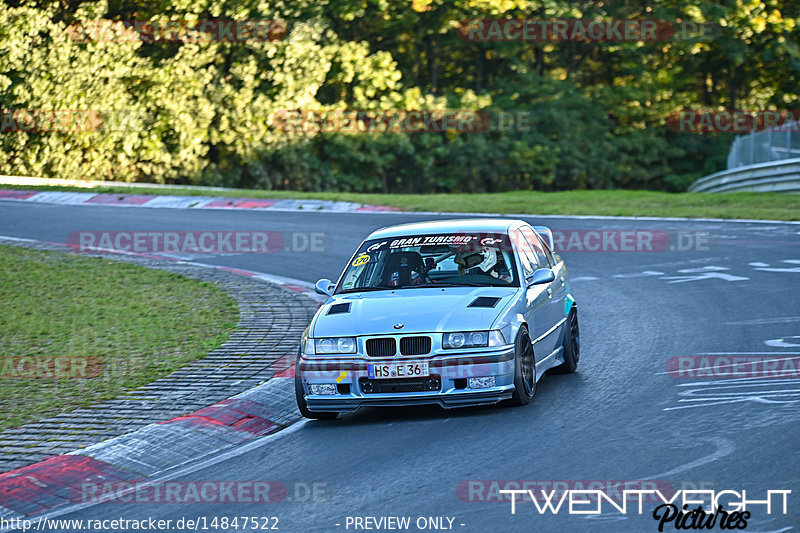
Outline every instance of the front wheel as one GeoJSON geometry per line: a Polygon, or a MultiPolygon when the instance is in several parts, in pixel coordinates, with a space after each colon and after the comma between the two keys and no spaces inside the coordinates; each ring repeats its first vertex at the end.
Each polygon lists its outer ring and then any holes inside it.
{"type": "Polygon", "coordinates": [[[329,420],[334,419],[338,416],[339,412],[317,412],[309,410],[305,398],[305,394],[299,369],[300,363],[299,353],[295,367],[295,388],[297,404],[300,414],[306,418],[322,420],[329,420]]]}
{"type": "Polygon", "coordinates": [[[516,338],[515,345],[515,374],[514,381],[515,389],[509,404],[515,406],[520,406],[528,404],[535,395],[536,383],[536,367],[533,347],[531,341],[527,328],[525,326],[521,326],[516,338]]]}
{"type": "Polygon", "coordinates": [[[573,306],[566,322],[566,328],[563,339],[563,353],[564,363],[552,369],[553,374],[562,374],[575,372],[577,368],[580,356],[580,341],[578,320],[577,309],[573,306]]]}

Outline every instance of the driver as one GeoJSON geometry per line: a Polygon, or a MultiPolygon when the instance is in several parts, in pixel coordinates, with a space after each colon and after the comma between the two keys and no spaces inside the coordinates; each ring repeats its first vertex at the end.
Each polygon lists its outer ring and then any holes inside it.
{"type": "Polygon", "coordinates": [[[463,276],[469,273],[478,274],[484,274],[510,282],[511,277],[502,255],[498,255],[497,249],[490,247],[486,247],[475,251],[457,255],[455,261],[458,266],[459,274],[463,276]]]}
{"type": "Polygon", "coordinates": [[[471,251],[464,253],[458,253],[454,260],[458,266],[459,274],[463,276],[477,267],[480,271],[474,271],[474,273],[487,273],[497,262],[497,254],[495,250],[489,247],[471,251]]]}

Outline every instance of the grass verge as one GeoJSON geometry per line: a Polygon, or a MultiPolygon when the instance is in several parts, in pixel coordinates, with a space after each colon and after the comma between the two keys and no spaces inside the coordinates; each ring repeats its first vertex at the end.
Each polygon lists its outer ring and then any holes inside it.
{"type": "Polygon", "coordinates": [[[143,385],[170,373],[191,361],[201,357],[222,344],[238,320],[238,306],[231,297],[210,283],[192,280],[173,273],[95,258],[0,245],[0,368],[0,428],[8,428],[117,396],[126,389],[143,385]]]}
{"type": "Polygon", "coordinates": [[[119,194],[123,196],[144,194],[285,199],[314,199],[354,202],[364,204],[390,206],[409,211],[474,212],[505,214],[516,213],[554,215],[649,216],[742,219],[800,220],[800,194],[755,193],[704,194],[622,190],[545,192],[525,191],[467,194],[425,194],[312,193],[308,192],[227,189],[220,191],[207,191],[188,189],[173,189],[110,187],[88,188],[66,187],[29,187],[0,185],[0,188],[72,191],[119,194]]]}

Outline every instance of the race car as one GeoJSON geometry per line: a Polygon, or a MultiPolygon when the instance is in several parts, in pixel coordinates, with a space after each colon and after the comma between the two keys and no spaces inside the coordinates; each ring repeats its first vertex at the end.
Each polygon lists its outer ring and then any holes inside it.
{"type": "Polygon", "coordinates": [[[446,408],[498,403],[525,406],[534,396],[537,382],[545,372],[568,373],[576,371],[580,354],[578,312],[563,259],[553,253],[553,237],[550,228],[500,218],[439,221],[398,225],[377,230],[368,236],[353,254],[336,283],[324,278],[316,283],[316,292],[328,297],[302,335],[295,371],[296,400],[302,416],[315,419],[330,419],[365,406],[404,406],[434,403],[446,408]]]}

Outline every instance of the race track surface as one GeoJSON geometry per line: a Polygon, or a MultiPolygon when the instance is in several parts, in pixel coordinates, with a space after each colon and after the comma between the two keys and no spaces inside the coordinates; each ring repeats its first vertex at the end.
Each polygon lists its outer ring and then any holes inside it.
{"type": "MultiPolygon", "coordinates": [[[[269,480],[281,482],[290,489],[284,501],[266,504],[107,503],[73,511],[60,519],[171,518],[277,516],[279,532],[354,532],[346,517],[410,516],[412,532],[418,517],[452,517],[452,530],[467,533],[563,531],[657,531],[657,523],[650,515],[656,503],[645,502],[643,515],[629,511],[625,516],[606,505],[601,515],[540,514],[528,499],[518,502],[513,516],[509,501],[495,501],[506,480],[565,481],[573,488],[577,483],[648,480],[679,489],[744,490],[761,500],[767,490],[790,489],[788,515],[775,508],[769,516],[763,505],[753,507],[747,531],[784,531],[800,526],[800,462],[798,458],[800,382],[795,374],[732,378],[726,373],[737,357],[775,357],[800,355],[800,225],[732,222],[542,219],[527,217],[577,240],[562,256],[567,263],[580,311],[582,356],[577,374],[543,377],[534,402],[523,408],[488,407],[447,411],[437,408],[369,409],[328,422],[306,422],[232,456],[208,463],[179,477],[180,481],[269,480]],[[688,250],[578,251],[576,242],[586,243],[586,231],[635,231],[655,234],[655,240],[688,250]],[[701,359],[718,366],[703,377],[675,377],[667,371],[701,359]],[[317,497],[307,495],[317,482],[317,497]]],[[[0,202],[0,235],[65,243],[74,231],[281,231],[284,235],[324,233],[325,251],[193,256],[195,260],[295,278],[312,283],[323,276],[335,280],[355,248],[371,230],[391,224],[431,219],[431,215],[229,211],[34,205],[0,202]]]]}

